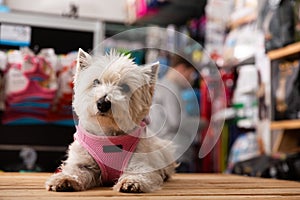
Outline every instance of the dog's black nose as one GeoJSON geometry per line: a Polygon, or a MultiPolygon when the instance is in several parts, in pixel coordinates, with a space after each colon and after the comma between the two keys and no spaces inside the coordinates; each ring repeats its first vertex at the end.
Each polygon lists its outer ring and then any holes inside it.
{"type": "Polygon", "coordinates": [[[107,100],[106,99],[106,95],[102,97],[97,101],[97,107],[100,112],[103,113],[107,112],[111,107],[111,102],[107,100]]]}

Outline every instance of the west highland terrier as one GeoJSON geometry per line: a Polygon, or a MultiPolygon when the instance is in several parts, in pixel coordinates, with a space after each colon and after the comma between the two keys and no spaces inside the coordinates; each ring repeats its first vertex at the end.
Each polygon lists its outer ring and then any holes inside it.
{"type": "Polygon", "coordinates": [[[159,189],[166,180],[174,173],[176,165],[174,161],[172,144],[168,141],[160,139],[150,132],[146,126],[148,122],[147,116],[149,112],[156,82],[159,64],[155,63],[141,67],[136,65],[132,59],[128,56],[111,51],[109,54],[97,59],[93,58],[87,53],[79,48],[76,71],[74,78],[74,89],[73,108],[79,119],[73,143],[69,146],[68,157],[60,167],[60,172],[53,174],[46,182],[46,189],[50,191],[80,191],[99,186],[112,186],[115,191],[132,193],[149,192],[159,189]]]}

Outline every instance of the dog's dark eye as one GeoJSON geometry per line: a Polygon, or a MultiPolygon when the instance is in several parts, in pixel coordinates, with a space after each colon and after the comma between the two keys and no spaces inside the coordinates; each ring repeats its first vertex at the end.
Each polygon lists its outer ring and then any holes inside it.
{"type": "Polygon", "coordinates": [[[94,79],[93,82],[93,86],[96,86],[100,84],[100,80],[96,79],[94,79]]]}
{"type": "Polygon", "coordinates": [[[126,93],[130,91],[130,86],[129,88],[128,84],[124,83],[120,85],[122,91],[126,93]]]}

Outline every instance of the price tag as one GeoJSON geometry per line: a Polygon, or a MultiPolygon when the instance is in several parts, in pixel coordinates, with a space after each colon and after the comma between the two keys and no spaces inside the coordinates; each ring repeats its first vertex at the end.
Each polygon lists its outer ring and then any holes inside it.
{"type": "Polygon", "coordinates": [[[18,25],[5,24],[1,24],[0,27],[0,44],[6,45],[19,46],[29,46],[31,41],[31,28],[30,26],[18,25]]]}

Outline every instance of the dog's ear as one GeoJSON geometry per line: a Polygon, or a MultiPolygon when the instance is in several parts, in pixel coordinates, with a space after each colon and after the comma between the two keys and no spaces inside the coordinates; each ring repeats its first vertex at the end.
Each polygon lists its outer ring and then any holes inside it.
{"type": "Polygon", "coordinates": [[[76,81],[81,71],[89,66],[91,62],[91,56],[80,48],[79,47],[77,58],[77,62],[76,69],[74,77],[73,82],[76,83],[76,81]]]}
{"type": "Polygon", "coordinates": [[[154,62],[156,63],[149,64],[142,67],[142,69],[145,75],[149,77],[149,81],[150,85],[155,85],[157,79],[159,67],[159,62],[154,62]]]}
{"type": "Polygon", "coordinates": [[[83,69],[88,67],[90,64],[91,60],[91,56],[80,48],[79,48],[78,52],[77,61],[77,71],[79,71],[83,69]]]}

